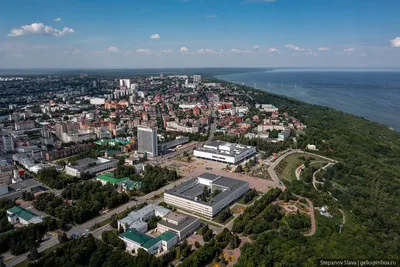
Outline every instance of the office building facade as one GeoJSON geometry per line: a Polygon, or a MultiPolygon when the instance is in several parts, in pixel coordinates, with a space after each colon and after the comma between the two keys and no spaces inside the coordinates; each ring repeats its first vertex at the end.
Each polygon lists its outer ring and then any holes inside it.
{"type": "Polygon", "coordinates": [[[194,178],[182,183],[164,192],[164,201],[168,204],[184,210],[210,218],[214,217],[217,214],[224,208],[246,193],[249,189],[249,183],[244,181],[225,177],[209,173],[204,173],[196,178],[194,178]],[[218,189],[221,192],[207,201],[200,200],[204,190],[206,186],[210,193],[218,189]]]}
{"type": "Polygon", "coordinates": [[[137,130],[138,140],[138,151],[142,153],[146,153],[151,156],[153,157],[157,157],[158,155],[158,144],[157,133],[157,129],[144,126],[138,126],[137,130]]]}
{"type": "Polygon", "coordinates": [[[6,152],[10,152],[14,151],[14,143],[13,139],[11,135],[6,135],[2,137],[3,147],[3,148],[6,152]]]}

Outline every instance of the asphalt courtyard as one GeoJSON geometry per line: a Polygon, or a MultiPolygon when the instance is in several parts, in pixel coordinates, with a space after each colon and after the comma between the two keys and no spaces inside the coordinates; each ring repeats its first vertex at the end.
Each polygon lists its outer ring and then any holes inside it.
{"type": "Polygon", "coordinates": [[[200,159],[193,157],[190,163],[184,161],[178,160],[172,160],[162,165],[168,167],[175,168],[181,176],[193,178],[198,176],[206,172],[212,173],[227,177],[245,181],[249,182],[249,187],[261,192],[265,193],[271,188],[277,187],[273,181],[250,176],[245,174],[231,172],[223,169],[226,168],[226,164],[217,162],[200,159]]]}

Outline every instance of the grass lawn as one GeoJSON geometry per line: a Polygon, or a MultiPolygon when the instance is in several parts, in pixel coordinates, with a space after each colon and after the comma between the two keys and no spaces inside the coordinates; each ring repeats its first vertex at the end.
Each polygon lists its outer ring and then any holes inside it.
{"type": "MultiPolygon", "coordinates": [[[[321,160],[327,162],[327,161],[318,157],[318,156],[299,153],[295,154],[292,154],[288,156],[283,160],[279,163],[279,164],[275,169],[275,170],[277,174],[280,179],[288,180],[289,181],[296,180],[296,176],[295,173],[296,169],[300,166],[305,162],[302,158],[308,159],[309,158],[313,158],[312,162],[313,161],[317,161],[321,160]]],[[[317,165],[320,163],[315,163],[313,164],[317,165]]],[[[325,164],[327,163],[322,163],[325,164]]]]}
{"type": "Polygon", "coordinates": [[[318,168],[319,169],[327,165],[328,164],[327,160],[326,162],[322,162],[316,161],[318,162],[311,162],[310,165],[311,166],[315,168],[318,168]]]}

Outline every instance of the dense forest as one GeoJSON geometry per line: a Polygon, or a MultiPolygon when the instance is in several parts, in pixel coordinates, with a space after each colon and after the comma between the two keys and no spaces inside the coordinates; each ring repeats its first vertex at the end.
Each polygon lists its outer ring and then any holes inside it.
{"type": "Polygon", "coordinates": [[[119,178],[125,177],[129,177],[131,180],[141,182],[141,186],[140,190],[144,193],[148,193],[156,190],[166,185],[169,181],[173,181],[179,178],[176,170],[172,170],[166,167],[154,166],[150,165],[146,165],[144,170],[141,174],[137,174],[135,168],[131,166],[120,165],[115,172],[115,176],[119,178]]]}
{"type": "Polygon", "coordinates": [[[91,181],[86,181],[78,184],[72,184],[66,187],[62,193],[62,198],[50,193],[41,193],[34,202],[34,206],[39,210],[43,211],[58,218],[60,221],[59,223],[61,227],[71,222],[82,223],[99,215],[99,212],[104,209],[111,209],[128,202],[129,198],[125,193],[117,193],[111,183],[104,186],[99,182],[91,181]],[[72,203],[69,203],[63,199],[72,200],[72,203]]]}
{"type": "Polygon", "coordinates": [[[69,185],[80,181],[87,180],[93,178],[92,176],[86,173],[82,173],[81,177],[76,177],[68,175],[64,172],[59,171],[55,168],[54,167],[50,167],[48,168],[44,168],[38,171],[37,178],[43,183],[51,188],[58,189],[63,189],[69,185]]]}
{"type": "Polygon", "coordinates": [[[38,246],[47,231],[54,230],[57,228],[56,220],[50,217],[44,217],[43,223],[37,224],[33,224],[11,231],[4,233],[0,235],[0,254],[10,250],[13,255],[19,255],[28,251],[32,248],[38,246]]]}
{"type": "Polygon", "coordinates": [[[30,263],[28,267],[52,267],[57,266],[61,267],[74,266],[113,267],[125,266],[140,267],[144,266],[157,267],[168,266],[163,257],[157,258],[149,254],[143,250],[139,250],[137,256],[133,257],[124,251],[119,249],[113,249],[113,247],[95,239],[91,234],[87,238],[83,238],[72,240],[66,243],[61,247],[56,249],[53,253],[49,253],[42,258],[35,262],[30,263]]]}
{"type": "MultiPolygon", "coordinates": [[[[317,233],[312,237],[303,238],[294,230],[277,232],[266,229],[258,229],[256,224],[247,227],[247,232],[258,233],[252,236],[255,242],[244,247],[238,266],[262,266],[275,264],[287,266],[291,264],[314,266],[316,258],[391,258],[398,259],[400,254],[400,145],[400,136],[386,127],[373,122],[329,108],[304,103],[293,99],[239,86],[244,92],[257,99],[257,103],[269,103],[279,107],[280,112],[287,112],[307,125],[304,135],[297,136],[297,148],[303,149],[309,144],[315,144],[319,150],[317,153],[336,159],[342,163],[336,167],[330,168],[323,174],[327,180],[324,185],[325,190],[317,192],[309,182],[309,178],[302,181],[285,182],[289,191],[307,197],[314,202],[314,206],[328,205],[334,210],[341,208],[346,215],[346,223],[343,228],[343,232],[339,233],[339,222],[317,215],[317,233]],[[339,201],[335,201],[327,192],[328,191],[339,201]]],[[[240,218],[233,227],[246,229],[246,224],[240,218]]],[[[260,214],[271,207],[265,206],[259,209],[260,214]]],[[[251,209],[245,211],[244,218],[251,213],[251,209]]],[[[271,152],[276,147],[271,147],[271,152]]]]}
{"type": "Polygon", "coordinates": [[[0,234],[4,232],[6,232],[12,229],[13,229],[13,225],[9,222],[8,221],[8,217],[7,219],[6,213],[9,208],[13,207],[13,203],[10,201],[6,199],[0,199],[0,234]]]}

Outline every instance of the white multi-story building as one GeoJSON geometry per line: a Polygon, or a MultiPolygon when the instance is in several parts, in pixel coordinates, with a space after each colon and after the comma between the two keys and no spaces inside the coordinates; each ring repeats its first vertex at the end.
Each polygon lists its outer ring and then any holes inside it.
{"type": "Polygon", "coordinates": [[[125,88],[130,89],[131,87],[131,83],[130,79],[120,79],[120,87],[127,87],[125,88]]]}
{"type": "Polygon", "coordinates": [[[193,75],[193,82],[196,83],[200,83],[201,81],[201,77],[202,79],[201,75],[193,75]]]}
{"type": "Polygon", "coordinates": [[[105,98],[91,98],[90,100],[90,104],[95,105],[104,105],[105,103],[105,98]]]}
{"type": "Polygon", "coordinates": [[[195,178],[187,181],[164,192],[164,201],[168,204],[187,211],[211,218],[221,211],[224,208],[246,193],[249,189],[249,183],[245,181],[229,178],[209,173],[205,173],[195,178]],[[213,192],[218,189],[221,192],[207,201],[201,200],[201,195],[203,194],[205,186],[209,192],[213,192]]]}
{"type": "Polygon", "coordinates": [[[4,151],[9,152],[15,151],[14,150],[14,143],[13,139],[11,135],[4,135],[2,138],[3,143],[3,147],[4,151]]]}
{"type": "Polygon", "coordinates": [[[266,112],[277,112],[280,110],[273,105],[271,104],[256,104],[256,108],[258,108],[265,111],[266,112]]]}
{"type": "Polygon", "coordinates": [[[157,130],[158,129],[144,126],[138,126],[137,128],[138,142],[138,152],[145,153],[146,153],[153,157],[157,157],[158,155],[158,145],[157,130]]]}
{"type": "Polygon", "coordinates": [[[97,137],[96,133],[93,133],[89,131],[83,131],[85,132],[73,133],[62,133],[62,141],[66,143],[71,142],[79,142],[91,140],[96,139],[97,137]]]}
{"type": "Polygon", "coordinates": [[[71,166],[73,165],[69,165],[65,167],[66,174],[77,177],[79,177],[84,173],[94,174],[117,167],[118,165],[118,160],[99,157],[97,160],[92,158],[86,158],[79,160],[77,165],[71,166]]]}
{"type": "Polygon", "coordinates": [[[26,130],[35,128],[35,124],[34,121],[19,121],[21,122],[16,122],[15,125],[15,130],[17,131],[22,130],[26,130]]]}
{"type": "Polygon", "coordinates": [[[281,132],[278,135],[278,141],[285,141],[290,137],[291,133],[291,131],[289,130],[285,130],[281,132]]]}
{"type": "Polygon", "coordinates": [[[259,132],[265,132],[269,130],[275,130],[282,131],[287,129],[289,127],[287,127],[283,125],[274,125],[270,124],[268,125],[258,125],[257,130],[259,132]]]}
{"type": "Polygon", "coordinates": [[[130,89],[137,91],[139,90],[139,84],[135,83],[133,83],[132,85],[131,83],[130,89]]]}
{"type": "Polygon", "coordinates": [[[133,228],[137,231],[143,233],[147,231],[147,225],[146,221],[148,221],[151,217],[156,216],[162,218],[168,214],[170,210],[163,207],[152,204],[150,204],[139,210],[130,212],[128,216],[118,221],[118,227],[119,231],[122,227],[125,231],[133,228]]]}
{"type": "Polygon", "coordinates": [[[166,124],[167,127],[166,128],[167,131],[186,132],[187,133],[195,133],[199,132],[199,127],[194,126],[190,127],[181,125],[179,124],[175,121],[168,121],[166,124]]]}
{"type": "Polygon", "coordinates": [[[178,236],[179,240],[183,240],[185,238],[189,236],[196,230],[200,227],[201,223],[200,219],[193,216],[189,216],[189,215],[176,212],[170,212],[158,222],[157,227],[157,232],[163,233],[169,231],[175,232],[178,236]]]}
{"type": "Polygon", "coordinates": [[[230,164],[237,164],[246,159],[250,158],[256,154],[256,149],[255,147],[236,144],[224,142],[217,140],[204,145],[203,147],[194,150],[194,156],[205,159],[210,160],[222,162],[230,164]]]}

